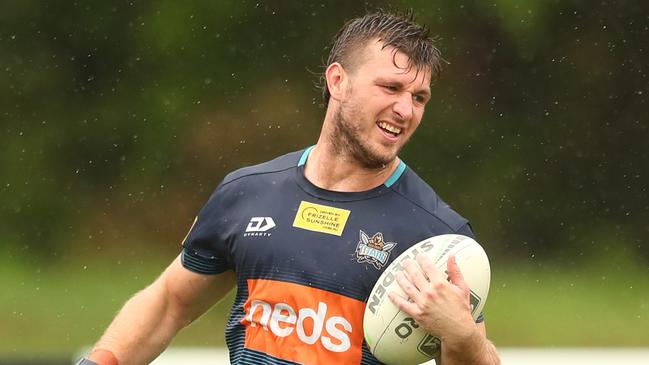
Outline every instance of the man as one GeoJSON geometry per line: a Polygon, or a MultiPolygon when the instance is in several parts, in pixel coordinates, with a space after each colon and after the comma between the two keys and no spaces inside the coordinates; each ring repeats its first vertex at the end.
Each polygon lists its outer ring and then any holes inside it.
{"type": "MultiPolygon", "coordinates": [[[[225,334],[232,364],[378,364],[363,342],[362,319],[366,299],[383,269],[410,245],[432,236],[451,232],[473,236],[468,222],[452,210],[396,156],[420,123],[430,92],[431,80],[438,74],[440,57],[427,32],[408,17],[377,13],[348,21],[336,37],[323,77],[326,114],[317,145],[229,174],[217,188],[199,214],[184,241],[182,253],[155,282],[128,301],[89,355],[89,359],[101,365],[148,363],[164,350],[176,333],[206,311],[236,285],[237,293],[225,334]],[[371,243],[374,251],[360,250],[361,243],[371,243]]],[[[421,270],[412,262],[398,279],[411,301],[390,293],[390,299],[429,332],[442,340],[441,362],[447,364],[499,364],[496,348],[486,339],[484,323],[471,318],[468,289],[453,258],[448,264],[449,280],[429,262],[419,259],[421,270]]]]}

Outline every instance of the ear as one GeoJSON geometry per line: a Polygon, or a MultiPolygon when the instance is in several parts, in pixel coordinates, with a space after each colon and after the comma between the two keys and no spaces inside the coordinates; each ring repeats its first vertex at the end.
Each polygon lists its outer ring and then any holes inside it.
{"type": "Polygon", "coordinates": [[[348,76],[346,72],[341,64],[336,62],[328,66],[325,75],[328,89],[331,96],[331,99],[340,100],[344,94],[345,88],[348,82],[348,76]]]}

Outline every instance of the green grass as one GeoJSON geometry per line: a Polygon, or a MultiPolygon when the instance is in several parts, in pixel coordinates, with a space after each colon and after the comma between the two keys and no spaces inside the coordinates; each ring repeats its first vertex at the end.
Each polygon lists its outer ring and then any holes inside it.
{"type": "MultiPolygon", "coordinates": [[[[40,268],[31,268],[4,260],[0,265],[0,284],[3,288],[0,306],[0,358],[65,358],[96,341],[124,302],[136,292],[154,280],[173,257],[161,258],[157,257],[135,262],[97,262],[67,266],[59,265],[40,268]]],[[[224,345],[223,329],[232,299],[226,298],[197,322],[186,329],[175,339],[174,344],[205,346],[224,345]]]]}
{"type": "Polygon", "coordinates": [[[590,264],[586,267],[572,268],[543,267],[539,268],[510,268],[494,272],[486,310],[489,337],[499,346],[551,346],[555,347],[594,346],[649,346],[649,268],[624,263],[614,266],[603,264],[590,264]]]}
{"type": "MultiPolygon", "coordinates": [[[[494,269],[490,294],[485,311],[487,319],[489,337],[499,346],[649,346],[649,270],[645,267],[620,265],[614,269],[591,264],[588,268],[520,268],[494,269]]],[[[0,305],[0,358],[64,358],[95,341],[120,307],[131,295],[152,281],[173,257],[149,257],[138,261],[121,262],[117,261],[50,265],[30,267],[7,260],[0,261],[0,284],[3,290],[0,305]]],[[[231,295],[177,337],[172,345],[220,346],[224,344],[223,331],[232,298],[231,295]]]]}

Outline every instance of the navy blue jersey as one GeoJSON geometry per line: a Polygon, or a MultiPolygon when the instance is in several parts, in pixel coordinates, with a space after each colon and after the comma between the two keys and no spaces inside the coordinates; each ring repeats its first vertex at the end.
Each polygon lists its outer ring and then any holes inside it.
{"type": "Polygon", "coordinates": [[[386,266],[411,245],[432,236],[450,233],[457,233],[473,237],[468,221],[460,216],[438,197],[432,189],[402,162],[385,184],[364,192],[335,192],[318,188],[304,177],[304,167],[310,149],[288,154],[262,164],[241,169],[228,175],[217,188],[199,214],[183,245],[182,260],[184,267],[197,273],[212,274],[233,270],[237,278],[237,292],[226,330],[226,337],[232,364],[381,364],[370,353],[363,341],[362,321],[365,304],[374,284],[386,266]]]}

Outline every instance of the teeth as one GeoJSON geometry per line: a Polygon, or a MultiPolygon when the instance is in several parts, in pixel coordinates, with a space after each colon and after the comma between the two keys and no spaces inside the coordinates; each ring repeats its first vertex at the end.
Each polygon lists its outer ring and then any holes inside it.
{"type": "Polygon", "coordinates": [[[400,134],[401,132],[401,128],[395,127],[385,122],[379,122],[379,127],[396,134],[400,134]]]}

